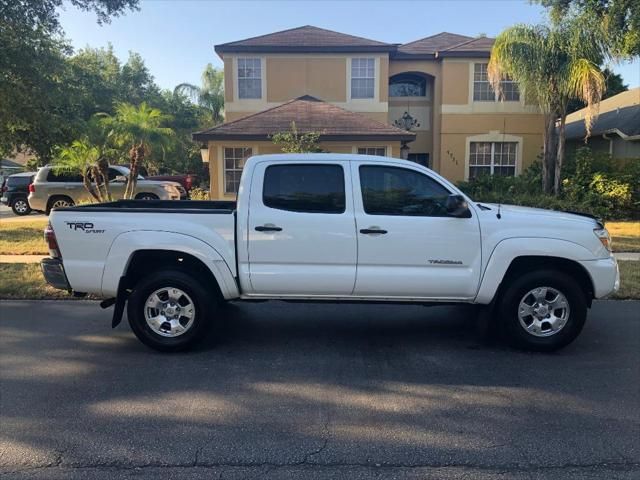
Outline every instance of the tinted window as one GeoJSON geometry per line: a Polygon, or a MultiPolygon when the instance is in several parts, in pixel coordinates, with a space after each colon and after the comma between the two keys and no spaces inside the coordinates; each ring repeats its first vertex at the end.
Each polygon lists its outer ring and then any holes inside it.
{"type": "Polygon", "coordinates": [[[57,168],[53,168],[48,172],[47,179],[48,182],[82,182],[82,177],[80,174],[66,170],[57,168]]]}
{"type": "Polygon", "coordinates": [[[338,165],[274,165],[267,168],[265,173],[263,193],[263,201],[266,206],[273,208],[297,212],[322,213],[343,213],[345,209],[345,197],[344,174],[342,167],[338,165]]]}
{"type": "Polygon", "coordinates": [[[32,181],[33,176],[19,176],[15,177],[8,177],[7,180],[7,186],[15,187],[18,186],[22,186],[30,184],[32,181]]]}
{"type": "Polygon", "coordinates": [[[429,216],[446,216],[445,203],[447,197],[450,193],[447,189],[429,177],[416,171],[397,167],[375,166],[361,166],[359,170],[364,209],[367,214],[376,215],[429,216]]]}

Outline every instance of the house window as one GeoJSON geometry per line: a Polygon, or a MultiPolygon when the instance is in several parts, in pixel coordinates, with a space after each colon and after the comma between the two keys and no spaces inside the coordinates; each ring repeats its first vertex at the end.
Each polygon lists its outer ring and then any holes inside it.
{"type": "Polygon", "coordinates": [[[427,93],[427,83],[425,78],[417,75],[409,74],[400,74],[392,77],[389,82],[389,97],[426,97],[427,93]]]}
{"type": "Polygon", "coordinates": [[[489,81],[487,71],[488,63],[476,63],[474,66],[473,91],[473,101],[485,101],[492,102],[500,100],[509,101],[520,101],[520,96],[518,86],[515,81],[508,79],[501,81],[502,96],[500,97],[495,93],[489,81]]]}
{"type": "Polygon", "coordinates": [[[429,153],[409,153],[408,156],[407,160],[417,163],[426,167],[430,167],[429,158],[429,153]]]}
{"type": "Polygon", "coordinates": [[[472,179],[484,175],[515,176],[516,170],[517,146],[517,142],[471,142],[470,147],[469,170],[469,178],[472,179]]]}
{"type": "Polygon", "coordinates": [[[225,194],[233,194],[237,193],[244,164],[247,158],[249,158],[252,154],[252,149],[247,147],[237,147],[233,148],[224,148],[224,174],[225,194]]]}
{"type": "Polygon", "coordinates": [[[358,154],[365,155],[382,156],[386,156],[386,147],[358,147],[357,152],[358,154]]]}
{"type": "Polygon", "coordinates": [[[351,62],[351,98],[360,99],[374,98],[375,80],[375,58],[353,58],[351,62]]]}
{"type": "Polygon", "coordinates": [[[237,58],[238,72],[238,98],[243,99],[258,99],[262,98],[261,62],[260,58],[237,58]]]}

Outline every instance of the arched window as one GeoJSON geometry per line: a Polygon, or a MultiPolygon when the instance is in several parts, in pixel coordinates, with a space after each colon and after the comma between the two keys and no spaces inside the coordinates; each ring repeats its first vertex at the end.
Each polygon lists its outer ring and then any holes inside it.
{"type": "Polygon", "coordinates": [[[422,76],[414,74],[399,74],[390,78],[389,85],[389,97],[425,97],[427,93],[427,80],[422,76]]]}

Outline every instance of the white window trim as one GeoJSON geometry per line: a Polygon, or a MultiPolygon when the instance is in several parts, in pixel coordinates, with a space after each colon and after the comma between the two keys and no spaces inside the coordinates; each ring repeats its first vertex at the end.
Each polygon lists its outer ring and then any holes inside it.
{"type": "Polygon", "coordinates": [[[248,108],[261,108],[266,102],[267,87],[266,70],[266,57],[259,55],[241,55],[233,58],[233,102],[240,102],[246,105],[252,105],[248,108]],[[238,58],[253,59],[260,59],[261,81],[261,98],[247,99],[239,98],[239,88],[238,65],[238,58]]]}
{"type": "MultiPolygon", "coordinates": [[[[469,181],[470,161],[470,144],[473,142],[488,142],[495,143],[510,142],[517,143],[516,152],[515,175],[516,176],[520,175],[522,171],[522,163],[523,141],[522,137],[501,133],[498,131],[491,131],[487,134],[484,134],[466,137],[465,165],[464,180],[469,181]]],[[[492,155],[493,153],[493,147],[492,145],[492,155]]]]}
{"type": "Polygon", "coordinates": [[[219,172],[221,172],[221,176],[218,189],[220,194],[223,196],[228,196],[237,195],[238,192],[227,192],[226,187],[226,170],[224,152],[226,148],[250,148],[252,151],[251,155],[254,156],[259,154],[259,149],[256,145],[238,144],[233,143],[231,144],[217,145],[217,156],[219,164],[219,172]]]}
{"type": "Polygon", "coordinates": [[[347,57],[346,81],[347,87],[347,104],[352,102],[353,103],[379,102],[380,84],[380,56],[355,55],[353,56],[347,57]],[[373,98],[352,98],[351,87],[351,82],[352,78],[351,74],[352,70],[352,60],[355,58],[365,58],[374,59],[374,94],[373,98]]]}
{"type": "Polygon", "coordinates": [[[388,156],[388,146],[386,145],[362,145],[360,146],[354,146],[353,149],[353,153],[358,154],[358,149],[383,149],[384,151],[383,155],[381,156],[388,156]]]}
{"type": "Polygon", "coordinates": [[[494,91],[494,100],[474,100],[475,70],[475,65],[480,64],[487,64],[487,62],[472,62],[470,65],[470,94],[469,99],[471,103],[480,104],[488,104],[503,103],[517,105],[515,104],[520,104],[524,105],[523,94],[518,83],[514,81],[518,86],[519,96],[519,100],[501,100],[499,97],[498,92],[494,91]]]}

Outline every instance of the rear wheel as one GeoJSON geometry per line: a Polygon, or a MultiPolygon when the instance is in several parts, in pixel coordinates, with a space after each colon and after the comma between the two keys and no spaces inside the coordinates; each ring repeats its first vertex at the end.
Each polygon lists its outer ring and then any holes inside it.
{"type": "Polygon", "coordinates": [[[128,305],[128,319],[135,336],[146,345],[160,351],[178,351],[188,349],[205,337],[209,323],[209,319],[216,306],[213,296],[200,285],[198,279],[180,270],[164,270],[153,273],[139,282],[135,287],[129,298],[128,305]]]}
{"type": "Polygon", "coordinates": [[[11,206],[12,210],[15,215],[22,216],[27,215],[31,213],[31,209],[26,198],[19,198],[14,200],[11,206]]]}
{"type": "Polygon", "coordinates": [[[75,204],[71,198],[64,196],[55,196],[51,197],[47,205],[47,211],[46,209],[47,216],[53,208],[61,208],[73,206],[75,204]]]}
{"type": "Polygon", "coordinates": [[[512,282],[503,293],[499,308],[503,331],[511,344],[517,347],[537,351],[551,351],[559,349],[571,343],[581,331],[586,320],[587,306],[586,296],[578,283],[571,277],[559,271],[549,270],[540,270],[523,274],[512,282]]]}

